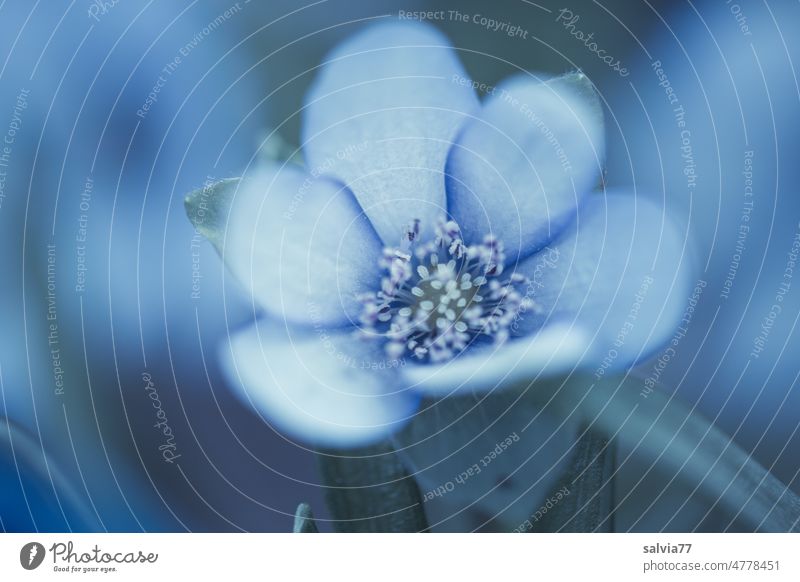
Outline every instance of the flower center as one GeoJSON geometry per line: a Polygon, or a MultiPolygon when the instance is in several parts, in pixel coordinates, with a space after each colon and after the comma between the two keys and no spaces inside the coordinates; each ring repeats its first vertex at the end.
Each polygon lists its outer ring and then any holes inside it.
{"type": "Polygon", "coordinates": [[[482,243],[466,246],[454,221],[442,222],[437,226],[433,240],[423,244],[418,243],[419,220],[415,220],[406,229],[399,247],[385,247],[379,265],[385,271],[380,290],[360,296],[363,307],[360,319],[362,337],[387,339],[385,350],[388,357],[397,358],[409,354],[420,360],[439,362],[451,359],[480,336],[488,337],[499,343],[506,341],[522,312],[535,306],[533,300],[520,289],[529,284],[528,277],[515,273],[507,277],[502,276],[505,257],[502,242],[487,234],[482,243]]]}

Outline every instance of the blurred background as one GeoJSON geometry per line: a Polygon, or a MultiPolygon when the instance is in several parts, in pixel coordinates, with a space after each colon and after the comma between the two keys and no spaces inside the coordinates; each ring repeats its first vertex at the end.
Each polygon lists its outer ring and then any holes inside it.
{"type": "MultiPolygon", "coordinates": [[[[560,74],[580,67],[596,85],[605,103],[608,147],[606,185],[627,187],[662,202],[687,235],[699,282],[704,283],[692,320],[677,349],[641,366],[642,377],[658,372],[659,389],[671,391],[711,419],[785,483],[800,492],[800,393],[798,375],[800,280],[785,277],[800,224],[798,145],[800,93],[795,63],[800,57],[800,4],[787,2],[634,0],[551,2],[505,1],[290,1],[80,0],[68,2],[8,0],[0,4],[0,324],[0,528],[6,531],[289,531],[296,504],[307,500],[324,518],[323,495],[312,451],[277,434],[227,390],[217,363],[217,347],[227,333],[253,319],[243,294],[222,279],[222,265],[213,248],[194,232],[183,211],[183,195],[211,180],[239,175],[259,155],[267,129],[277,127],[288,143],[298,143],[300,101],[328,49],[369,22],[405,11],[454,10],[516,25],[527,34],[510,35],[449,17],[433,23],[450,37],[475,82],[492,85],[520,69],[560,74]],[[588,32],[619,66],[608,66],[573,31],[588,32]]],[[[656,517],[638,523],[640,529],[663,527],[656,517]]]]}

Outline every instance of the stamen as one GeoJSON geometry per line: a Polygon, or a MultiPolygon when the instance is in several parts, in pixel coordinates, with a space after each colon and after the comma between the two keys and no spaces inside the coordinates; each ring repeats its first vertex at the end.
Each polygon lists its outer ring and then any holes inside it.
{"type": "Polygon", "coordinates": [[[502,242],[492,236],[485,236],[482,243],[468,246],[463,241],[458,225],[453,221],[442,222],[437,226],[434,238],[426,243],[419,242],[420,220],[414,220],[405,228],[399,248],[385,248],[379,265],[385,272],[379,291],[358,297],[363,306],[360,320],[362,324],[361,335],[371,339],[387,338],[384,350],[389,358],[399,358],[407,353],[422,361],[442,362],[454,357],[479,336],[489,337],[499,344],[510,338],[514,323],[524,311],[537,308],[534,300],[520,290],[524,287],[531,288],[527,277],[516,272],[501,280],[505,259],[502,242]]]}

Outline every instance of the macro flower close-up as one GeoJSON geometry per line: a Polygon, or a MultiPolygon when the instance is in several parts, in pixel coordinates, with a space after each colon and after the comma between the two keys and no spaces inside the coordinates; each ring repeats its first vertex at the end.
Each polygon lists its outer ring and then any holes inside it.
{"type": "Polygon", "coordinates": [[[344,580],[511,577],[532,569],[540,578],[633,578],[691,570],[698,580],[768,572],[773,579],[796,579],[791,534],[800,532],[800,285],[800,199],[796,195],[799,104],[800,3],[703,0],[538,0],[208,1],[51,3],[0,1],[0,226],[5,274],[0,295],[0,523],[1,575],[118,573],[119,580],[221,574],[234,580],[266,575],[344,580]],[[402,544],[415,556],[405,570],[394,566],[402,544]],[[564,536],[560,533],[615,533],[608,536],[564,536]]]}
{"type": "Polygon", "coordinates": [[[480,97],[445,37],[426,23],[390,22],[366,27],[326,57],[298,115],[302,116],[302,165],[289,161],[261,161],[244,177],[195,192],[186,202],[200,230],[211,195],[230,203],[219,220],[218,247],[232,273],[252,292],[254,309],[264,314],[257,326],[234,333],[223,353],[233,385],[278,429],[312,443],[348,446],[375,441],[397,430],[415,414],[422,394],[442,396],[460,391],[492,391],[526,381],[593,367],[604,375],[648,356],[666,339],[677,322],[688,280],[682,240],[660,209],[630,193],[603,190],[604,134],[602,104],[590,81],[579,71],[552,78],[521,71],[480,97]]]}

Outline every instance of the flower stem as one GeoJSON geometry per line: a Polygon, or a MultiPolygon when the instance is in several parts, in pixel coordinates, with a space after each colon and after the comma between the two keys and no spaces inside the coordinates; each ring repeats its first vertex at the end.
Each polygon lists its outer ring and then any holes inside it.
{"type": "Polygon", "coordinates": [[[319,459],[322,476],[327,489],[326,500],[333,519],[334,530],[342,532],[419,532],[427,530],[428,525],[422,506],[421,496],[416,482],[408,473],[390,444],[385,442],[370,446],[346,451],[329,450],[320,453],[319,459]]]}
{"type": "Polygon", "coordinates": [[[576,444],[572,463],[555,491],[567,493],[554,504],[552,509],[545,514],[532,531],[537,532],[614,532],[614,488],[613,475],[615,463],[615,447],[613,441],[587,428],[576,444]]]}

